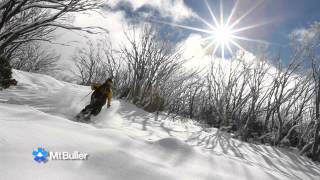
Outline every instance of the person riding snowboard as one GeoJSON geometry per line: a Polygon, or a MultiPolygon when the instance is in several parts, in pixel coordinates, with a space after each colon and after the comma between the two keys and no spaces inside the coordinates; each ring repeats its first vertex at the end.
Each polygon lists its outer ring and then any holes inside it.
{"type": "Polygon", "coordinates": [[[102,84],[93,84],[91,85],[91,89],[94,91],[91,96],[90,104],[85,107],[76,117],[78,119],[90,120],[90,116],[93,115],[95,116],[99,114],[102,108],[106,103],[107,100],[107,108],[110,108],[111,104],[112,94],[112,86],[113,82],[111,78],[109,78],[102,84]]]}

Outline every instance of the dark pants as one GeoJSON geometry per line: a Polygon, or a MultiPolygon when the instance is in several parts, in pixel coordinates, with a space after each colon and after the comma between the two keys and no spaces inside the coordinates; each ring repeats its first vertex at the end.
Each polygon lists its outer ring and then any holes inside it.
{"type": "Polygon", "coordinates": [[[90,104],[85,107],[81,112],[81,114],[86,115],[93,115],[95,116],[99,114],[102,108],[106,103],[106,97],[103,93],[102,95],[95,93],[93,93],[91,97],[91,99],[90,104]]]}

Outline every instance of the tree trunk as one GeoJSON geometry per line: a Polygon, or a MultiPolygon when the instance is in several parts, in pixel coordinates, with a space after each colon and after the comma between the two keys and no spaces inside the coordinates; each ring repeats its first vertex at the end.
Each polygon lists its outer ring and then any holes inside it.
{"type": "Polygon", "coordinates": [[[317,160],[318,158],[318,154],[319,140],[319,136],[320,126],[319,119],[316,125],[315,135],[314,139],[314,143],[312,151],[312,158],[313,160],[317,160]]]}
{"type": "Polygon", "coordinates": [[[312,151],[312,159],[315,160],[317,159],[318,149],[319,143],[319,139],[320,123],[320,98],[320,88],[319,84],[320,80],[320,76],[319,74],[317,81],[319,81],[315,84],[317,84],[316,101],[316,126],[314,138],[314,143],[312,151]]]}

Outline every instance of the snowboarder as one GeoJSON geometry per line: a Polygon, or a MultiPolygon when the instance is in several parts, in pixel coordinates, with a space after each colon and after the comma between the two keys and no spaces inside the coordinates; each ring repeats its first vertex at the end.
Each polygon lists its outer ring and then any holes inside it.
{"type": "Polygon", "coordinates": [[[85,107],[76,117],[79,120],[90,120],[90,116],[93,115],[95,116],[99,114],[102,108],[106,103],[107,100],[107,108],[110,108],[111,104],[112,94],[112,86],[113,82],[111,78],[108,78],[102,85],[100,84],[93,84],[91,85],[91,89],[94,91],[91,96],[90,104],[85,107]]]}

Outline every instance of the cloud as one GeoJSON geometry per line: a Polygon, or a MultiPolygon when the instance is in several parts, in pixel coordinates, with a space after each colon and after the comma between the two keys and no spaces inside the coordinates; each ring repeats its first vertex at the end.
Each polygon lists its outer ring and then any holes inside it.
{"type": "MultiPolygon", "coordinates": [[[[74,14],[73,20],[73,25],[81,27],[96,26],[102,27],[108,30],[109,32],[108,36],[114,46],[118,46],[126,41],[124,33],[128,28],[130,21],[126,16],[126,12],[121,10],[112,11],[102,9],[97,12],[92,12],[80,13],[74,14]]],[[[136,1],[126,0],[110,0],[106,3],[111,7],[116,7],[120,2],[130,3],[135,10],[146,6],[152,7],[157,9],[163,17],[169,17],[177,21],[191,16],[195,13],[184,4],[183,0],[140,0],[136,1]]],[[[95,35],[91,35],[77,31],[72,31],[60,29],[54,34],[58,35],[56,42],[64,44],[68,44],[70,46],[53,45],[56,50],[61,54],[61,58],[64,63],[73,64],[68,62],[70,62],[71,58],[74,53],[76,48],[86,47],[86,43],[89,39],[94,40],[103,38],[100,36],[106,36],[101,34],[95,35]]],[[[151,16],[146,12],[142,12],[144,16],[151,16]]],[[[141,24],[135,24],[138,26],[141,24]]]]}
{"type": "Polygon", "coordinates": [[[207,67],[210,63],[211,59],[210,56],[208,56],[201,44],[203,37],[199,34],[194,33],[192,34],[191,34],[185,39],[178,43],[177,46],[182,48],[183,53],[182,56],[183,59],[187,59],[186,67],[191,68],[202,68],[207,67]]]}
{"type": "Polygon", "coordinates": [[[114,8],[121,3],[128,3],[132,6],[134,11],[138,10],[139,8],[146,7],[151,7],[157,9],[162,17],[169,18],[170,18],[174,21],[181,21],[187,18],[193,17],[197,14],[196,13],[192,11],[189,7],[187,7],[183,0],[133,0],[110,0],[109,2],[108,0],[108,5],[114,8]]]}
{"type": "Polygon", "coordinates": [[[314,22],[312,25],[307,28],[299,28],[292,31],[289,36],[290,38],[294,38],[298,41],[300,42],[309,43],[313,41],[315,39],[320,36],[320,22],[314,22]]]}
{"type": "MultiPolygon", "coordinates": [[[[182,48],[183,51],[182,58],[188,60],[185,65],[187,68],[196,69],[205,69],[211,66],[212,62],[215,65],[220,65],[227,69],[228,69],[232,66],[233,68],[237,64],[230,59],[223,59],[219,57],[215,57],[211,55],[213,50],[214,49],[210,49],[206,50],[205,46],[203,46],[203,38],[200,34],[194,33],[192,34],[191,34],[186,38],[178,43],[177,46],[182,48]]],[[[256,62],[258,57],[252,53],[248,52],[250,51],[237,50],[235,53],[235,57],[250,64],[256,62]]]]}
{"type": "MultiPolygon", "coordinates": [[[[128,30],[132,22],[127,16],[126,10],[117,9],[116,7],[121,3],[129,3],[134,11],[140,8],[152,8],[158,12],[161,17],[170,18],[174,21],[179,21],[192,16],[195,14],[191,9],[186,6],[183,0],[140,0],[136,1],[128,0],[108,0],[106,4],[112,9],[101,9],[97,12],[92,11],[83,13],[78,13],[73,15],[73,25],[81,27],[98,26],[106,29],[109,31],[109,35],[103,34],[94,35],[76,31],[71,31],[62,29],[58,29],[55,33],[57,36],[55,42],[69,45],[65,46],[54,44],[50,44],[56,52],[58,52],[61,56],[60,62],[66,67],[74,68],[72,57],[76,51],[77,48],[86,48],[88,39],[93,41],[93,42],[106,36],[109,38],[114,48],[118,50],[120,45],[125,45],[127,42],[124,32],[128,30]]],[[[152,11],[138,11],[142,17],[149,17],[154,15],[152,11]]],[[[139,33],[143,22],[139,21],[135,23],[137,34],[139,33]]]]}
{"type": "MultiPolygon", "coordinates": [[[[66,76],[73,76],[71,72],[75,69],[74,63],[72,59],[73,55],[75,55],[77,49],[86,48],[88,47],[88,40],[92,41],[93,43],[97,43],[97,39],[98,40],[105,38],[109,39],[112,44],[114,49],[119,50],[121,45],[125,45],[127,42],[124,32],[128,30],[129,24],[125,17],[125,12],[121,11],[112,12],[110,11],[105,11],[95,12],[87,12],[82,14],[78,14],[74,15],[73,25],[80,27],[97,26],[107,29],[109,33],[107,34],[89,34],[84,32],[78,31],[71,31],[63,29],[59,29],[55,31],[55,35],[58,37],[54,40],[59,44],[48,44],[54,50],[61,56],[59,64],[60,64],[67,70],[57,75],[54,77],[58,78],[66,76]],[[62,44],[66,44],[69,46],[58,45],[62,44]]],[[[140,31],[139,26],[136,31],[138,32],[140,31]]]]}
{"type": "Polygon", "coordinates": [[[128,28],[128,23],[126,19],[125,20],[125,16],[124,12],[120,11],[114,12],[104,11],[102,11],[98,12],[89,12],[91,13],[77,15],[75,20],[74,23],[75,26],[85,27],[86,26],[98,26],[107,29],[109,33],[107,34],[86,34],[92,41],[103,38],[103,36],[108,36],[108,37],[114,45],[116,45],[121,44],[124,40],[125,42],[124,30],[125,32],[128,28]]]}
{"type": "Polygon", "coordinates": [[[314,38],[316,34],[314,31],[308,29],[303,28],[297,29],[296,29],[289,35],[292,36],[296,37],[297,40],[301,42],[305,40],[309,40],[308,41],[314,38]]]}
{"type": "Polygon", "coordinates": [[[79,48],[85,47],[86,43],[89,39],[93,41],[103,38],[104,36],[108,36],[115,45],[118,44],[124,40],[124,29],[128,26],[124,16],[124,13],[120,11],[116,12],[111,12],[103,11],[101,12],[88,12],[84,14],[77,14],[74,18],[73,25],[80,27],[97,26],[107,29],[109,32],[109,34],[88,34],[84,32],[78,31],[72,31],[61,29],[59,29],[54,33],[59,37],[55,40],[59,43],[67,44],[70,45],[66,47],[64,46],[54,45],[60,50],[59,52],[66,60],[70,59],[70,56],[74,53],[74,49],[79,48]]]}

